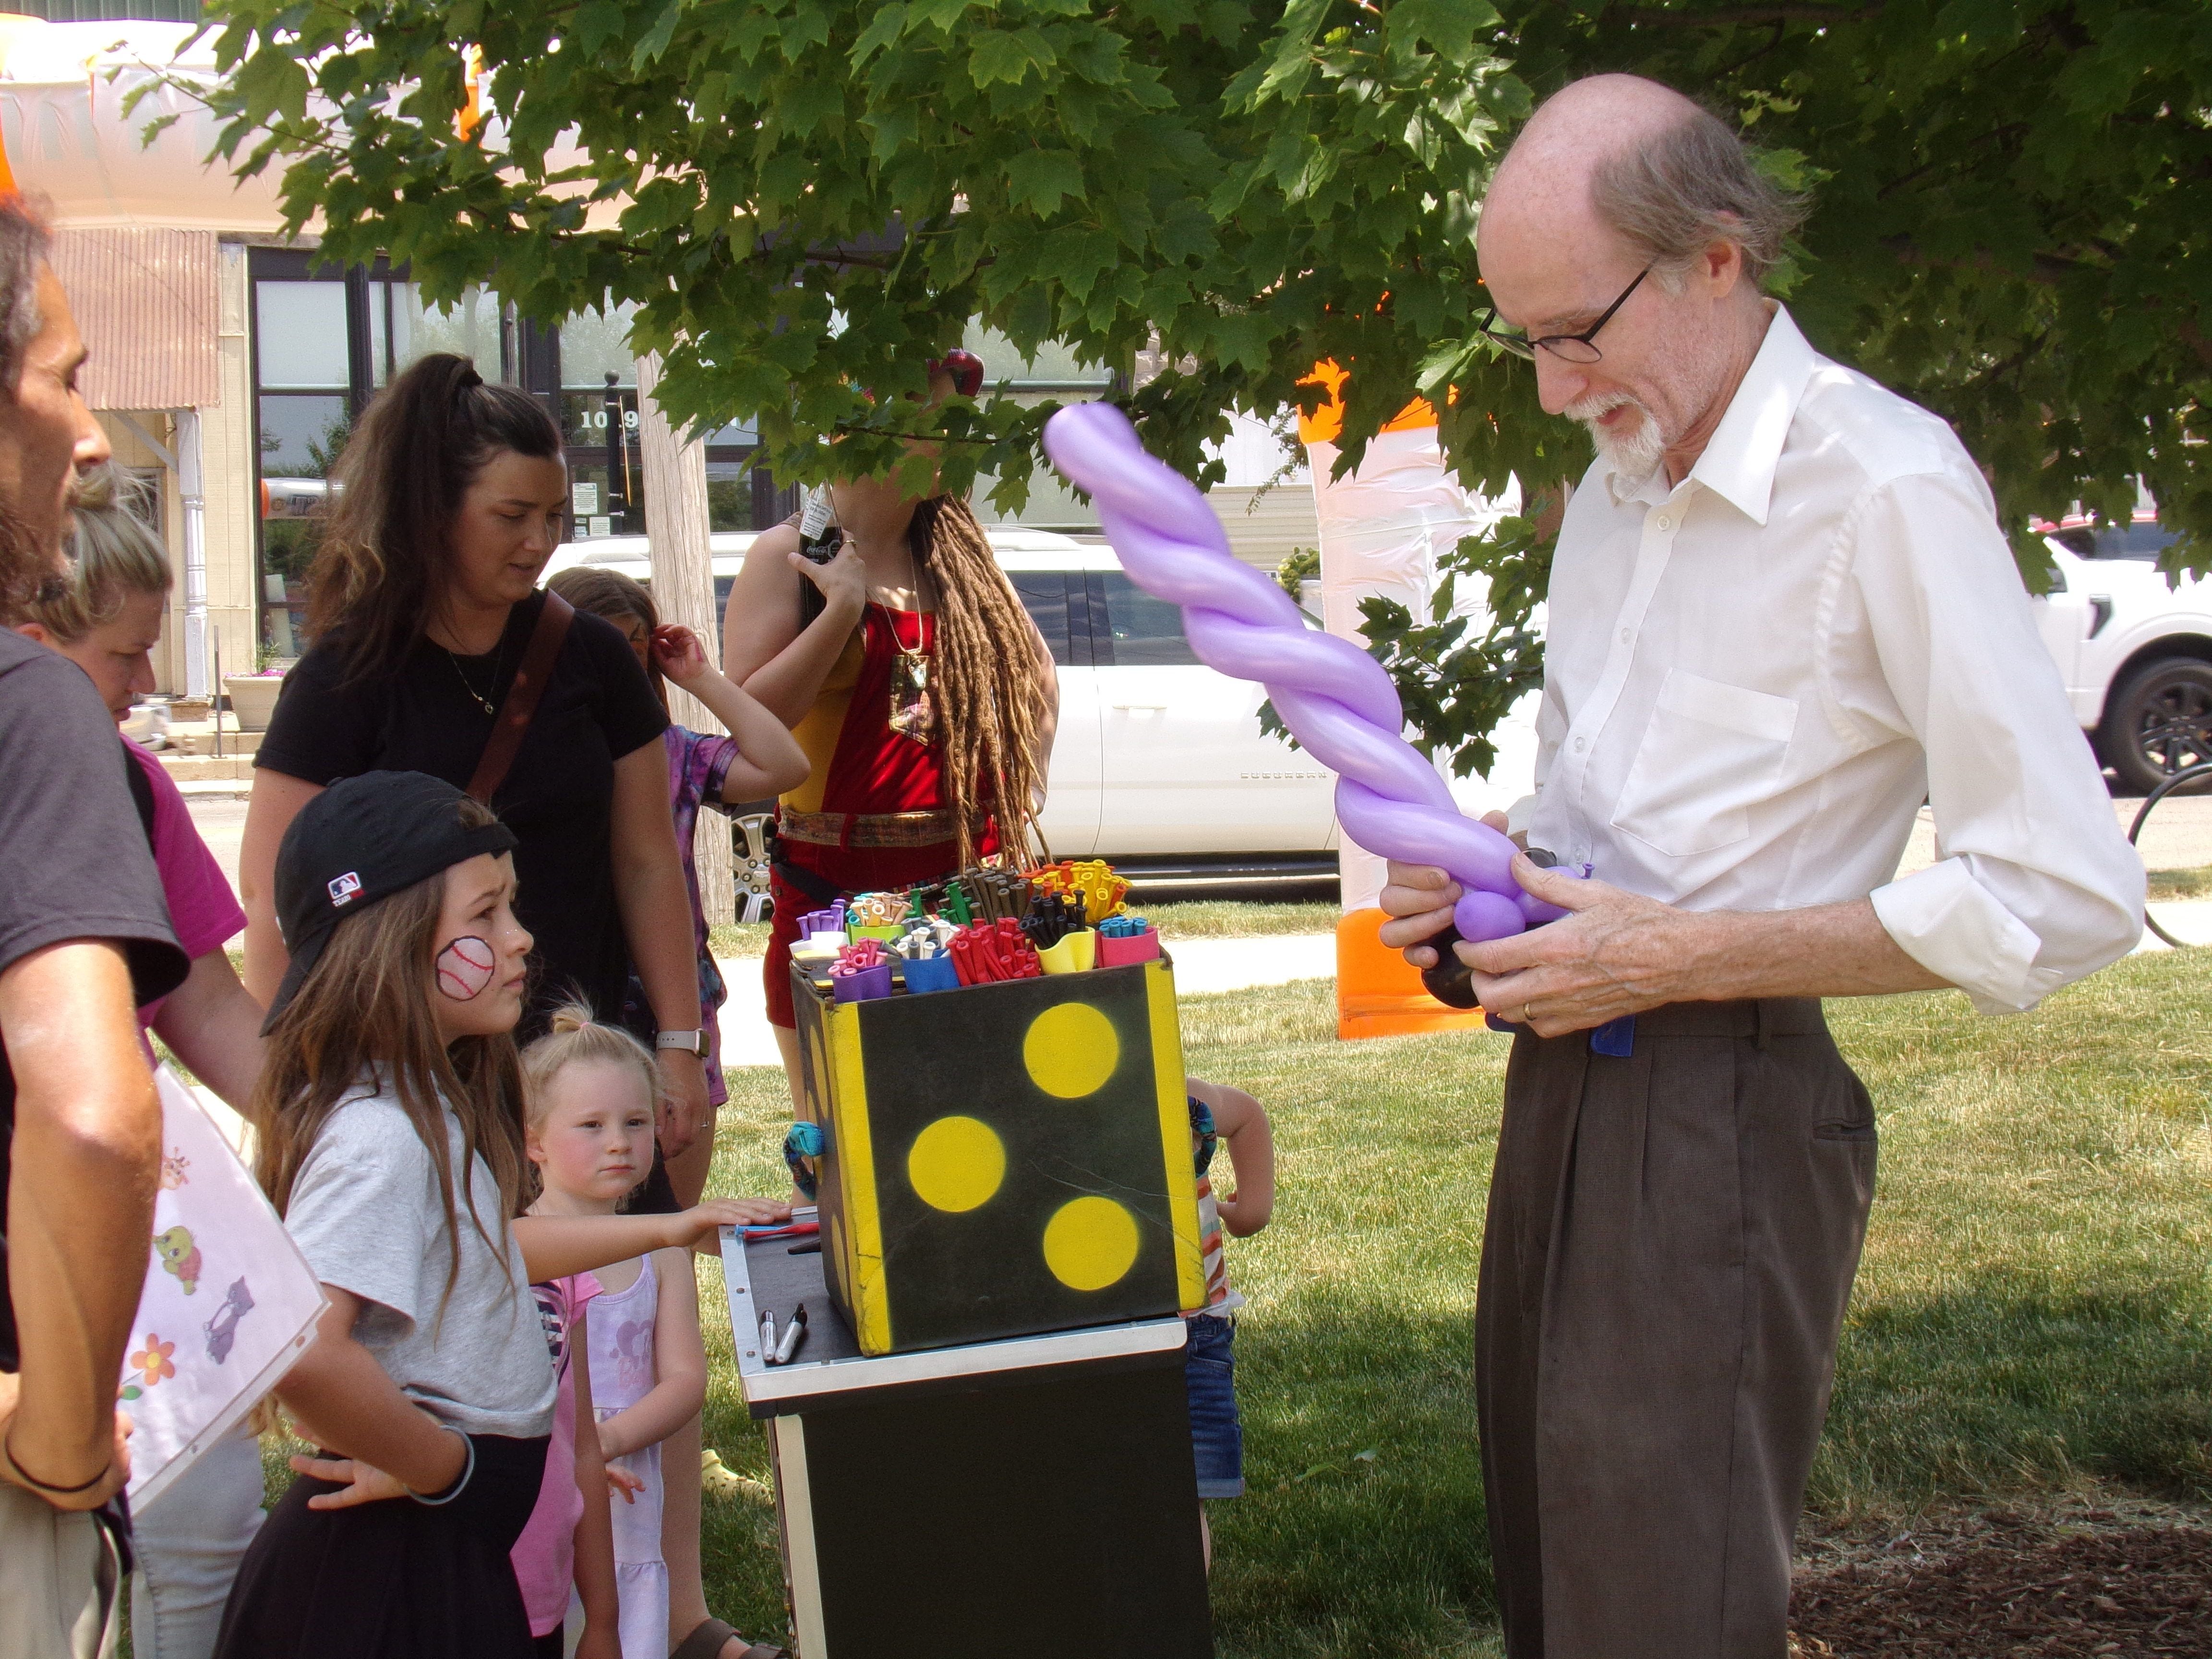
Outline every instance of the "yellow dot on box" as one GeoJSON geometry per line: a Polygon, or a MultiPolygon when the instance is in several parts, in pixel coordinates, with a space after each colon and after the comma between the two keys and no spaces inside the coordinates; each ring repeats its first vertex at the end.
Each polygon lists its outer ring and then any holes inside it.
{"type": "Polygon", "coordinates": [[[1048,1221],[1043,1236],[1043,1254],[1048,1267],[1060,1282],[1078,1291],[1100,1291],[1118,1282],[1135,1263],[1140,1239],[1136,1221],[1128,1210],[1112,1200],[1093,1195],[1076,1199],[1061,1206],[1048,1221]]]}
{"type": "Polygon", "coordinates": [[[1006,1163],[1004,1147],[998,1135],[981,1121],[964,1115],[948,1115],[928,1124],[915,1139],[907,1159],[908,1177],[915,1193],[927,1204],[938,1210],[955,1213],[975,1210],[993,1197],[1003,1181],[1006,1163]]]}
{"type": "Polygon", "coordinates": [[[1056,1005],[1036,1016],[1029,1027],[1023,1046],[1023,1060],[1031,1080],[1045,1093],[1065,1100],[1093,1095],[1112,1078],[1120,1063],[1120,1040],[1113,1023],[1097,1008],[1079,1001],[1056,1005]]]}

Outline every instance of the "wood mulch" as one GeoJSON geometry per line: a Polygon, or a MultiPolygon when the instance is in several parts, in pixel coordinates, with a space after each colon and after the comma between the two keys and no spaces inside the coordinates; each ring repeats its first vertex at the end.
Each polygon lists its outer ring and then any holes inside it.
{"type": "Polygon", "coordinates": [[[2212,1656],[2212,1531],[2203,1515],[2140,1502],[2105,1507],[2079,1505],[2039,1516],[2000,1510],[1919,1528],[1885,1541],[1845,1535],[1808,1540],[1792,1598],[1793,1655],[1814,1659],[2071,1659],[2078,1656],[2212,1656]]]}

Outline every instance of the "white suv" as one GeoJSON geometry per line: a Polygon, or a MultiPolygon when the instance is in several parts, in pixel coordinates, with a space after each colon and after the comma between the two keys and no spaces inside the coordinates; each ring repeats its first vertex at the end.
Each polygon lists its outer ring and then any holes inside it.
{"type": "Polygon", "coordinates": [[[2130,793],[2146,793],[2185,767],[2212,759],[2212,585],[2191,577],[2171,587],[2154,563],[2160,551],[2174,538],[2146,507],[2128,525],[2100,528],[2078,517],[2042,526],[2059,578],[2051,592],[2035,602],[2040,629],[2066,685],[2078,720],[2100,758],[2130,793]]]}
{"type": "MultiPolygon", "coordinates": [[[[987,532],[1000,562],[1048,642],[1058,668],[1060,708],[1041,829],[1056,856],[1106,858],[1144,869],[1151,890],[1252,878],[1328,878],[1335,875],[1333,776],[1310,757],[1260,732],[1261,688],[1200,665],[1183,636],[1180,611],[1134,586],[1109,546],[1047,532],[993,526],[987,532]]],[[[647,538],[617,537],[562,545],[546,567],[547,576],[577,564],[617,569],[649,584],[647,538]]],[[[727,532],[711,538],[711,554],[718,617],[752,537],[727,532]]],[[[738,858],[741,888],[766,890],[760,820],[739,818],[738,858]]]]}

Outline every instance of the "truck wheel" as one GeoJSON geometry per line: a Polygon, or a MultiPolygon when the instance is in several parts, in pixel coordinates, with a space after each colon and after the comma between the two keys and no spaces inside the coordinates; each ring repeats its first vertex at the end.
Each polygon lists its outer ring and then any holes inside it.
{"type": "Polygon", "coordinates": [[[2112,694],[2098,732],[2098,749],[2128,790],[2144,794],[2184,769],[2212,760],[2212,663],[2192,658],[2172,658],[2153,662],[2136,672],[2112,694]]]}
{"type": "Polygon", "coordinates": [[[769,836],[774,813],[756,811],[737,814],[732,820],[732,851],[737,904],[735,921],[740,923],[755,923],[771,920],[774,908],[771,884],[769,836]]]}

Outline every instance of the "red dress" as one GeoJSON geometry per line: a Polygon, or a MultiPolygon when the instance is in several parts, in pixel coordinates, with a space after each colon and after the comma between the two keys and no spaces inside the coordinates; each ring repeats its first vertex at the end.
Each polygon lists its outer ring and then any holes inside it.
{"type": "MultiPolygon", "coordinates": [[[[900,611],[872,602],[795,735],[813,764],[808,780],[782,798],[781,816],[786,833],[778,840],[772,930],[763,972],[769,1023],[788,1029],[795,1025],[789,975],[789,953],[800,915],[826,907],[830,889],[843,894],[900,888],[944,878],[957,869],[957,842],[949,818],[933,829],[903,825],[904,834],[932,837],[892,847],[853,845],[855,839],[880,839],[900,830],[879,822],[894,815],[947,812],[950,805],[942,791],[943,746],[927,678],[933,663],[935,613],[900,611]],[[791,838],[800,825],[811,835],[836,834],[841,844],[791,838]],[[786,866],[812,878],[817,890],[808,891],[786,874],[786,866]]],[[[977,855],[995,848],[995,830],[988,826],[977,855]]]]}

